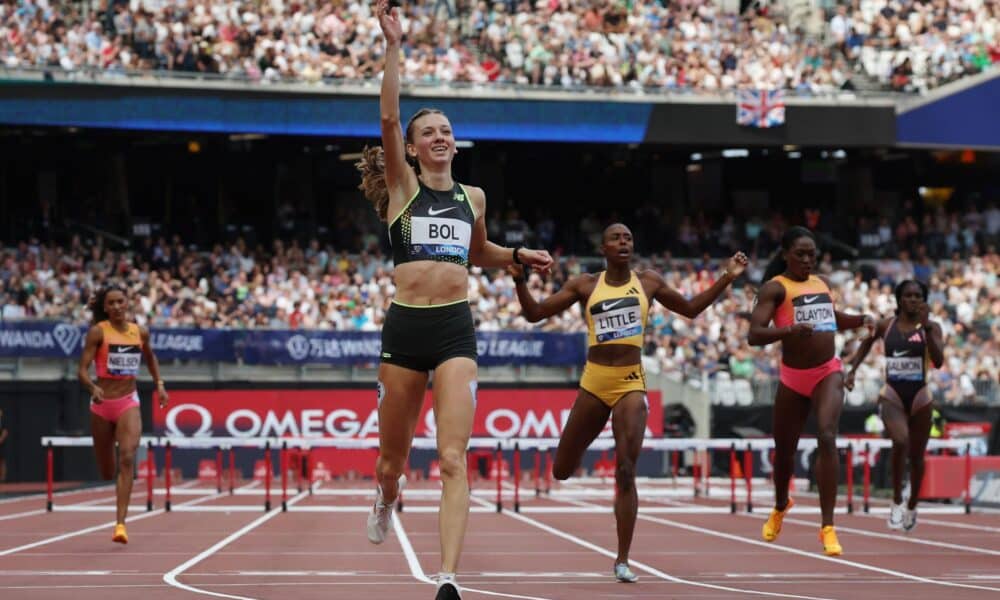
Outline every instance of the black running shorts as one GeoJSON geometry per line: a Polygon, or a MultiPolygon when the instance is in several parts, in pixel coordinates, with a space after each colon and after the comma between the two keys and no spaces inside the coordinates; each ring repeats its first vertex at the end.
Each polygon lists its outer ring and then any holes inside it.
{"type": "Polygon", "coordinates": [[[431,307],[416,307],[401,305],[393,302],[387,312],[382,331],[381,352],[381,361],[417,371],[431,371],[446,360],[457,357],[467,357],[475,361],[478,357],[474,325],[470,307],[466,300],[457,303],[431,307]]]}

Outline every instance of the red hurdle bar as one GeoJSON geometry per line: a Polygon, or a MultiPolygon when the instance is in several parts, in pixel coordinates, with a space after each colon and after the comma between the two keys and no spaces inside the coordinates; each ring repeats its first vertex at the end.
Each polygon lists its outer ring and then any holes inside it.
{"type": "Polygon", "coordinates": [[[552,457],[551,450],[547,449],[545,453],[546,457],[545,479],[546,481],[545,493],[547,496],[551,494],[551,489],[553,469],[553,461],[552,457]]]}
{"type": "Polygon", "coordinates": [[[704,478],[705,494],[706,499],[710,494],[710,485],[712,470],[712,466],[713,448],[707,448],[704,456],[705,462],[703,468],[701,469],[701,473],[704,478]]]}
{"type": "Polygon", "coordinates": [[[854,482],[853,475],[853,445],[848,445],[846,452],[847,471],[846,473],[847,495],[847,510],[848,514],[853,514],[853,486],[854,482]]]}
{"type": "Polygon", "coordinates": [[[234,450],[231,446],[229,449],[229,494],[232,495],[234,494],[235,484],[235,461],[234,450]]]}
{"type": "Polygon", "coordinates": [[[736,497],[736,471],[737,463],[735,443],[732,443],[730,449],[730,470],[731,504],[731,513],[735,514],[737,510],[736,497]]]}
{"type": "Polygon", "coordinates": [[[216,473],[217,493],[221,494],[222,490],[222,482],[223,460],[222,450],[221,446],[217,447],[216,462],[216,473]]]}
{"type": "Polygon", "coordinates": [[[514,483],[514,508],[515,512],[520,512],[519,494],[521,473],[521,464],[519,443],[515,442],[514,455],[513,459],[514,461],[513,469],[514,483]]]}
{"type": "Polygon", "coordinates": [[[265,512],[269,512],[271,509],[271,492],[272,464],[271,450],[270,441],[268,440],[265,445],[265,471],[264,475],[265,487],[265,512]]]}
{"type": "Polygon", "coordinates": [[[296,450],[298,458],[298,462],[296,470],[297,493],[301,493],[303,480],[302,472],[305,467],[305,453],[301,447],[296,450]]]}
{"type": "Polygon", "coordinates": [[[287,512],[287,472],[288,466],[287,445],[287,441],[283,441],[281,449],[280,448],[279,462],[281,470],[282,494],[282,512],[287,512]]]}
{"type": "Polygon", "coordinates": [[[870,445],[866,441],[864,449],[863,482],[863,512],[867,514],[870,512],[870,462],[871,458],[870,449],[870,445]]]}
{"type": "Polygon", "coordinates": [[[496,512],[498,513],[502,512],[502,456],[501,443],[497,443],[495,464],[496,474],[496,488],[497,492],[496,497],[496,512]]]}
{"type": "Polygon", "coordinates": [[[752,486],[753,464],[753,458],[751,446],[748,443],[744,453],[744,476],[746,483],[747,502],[746,511],[751,514],[753,509],[752,498],[752,486]]]}
{"type": "Polygon", "coordinates": [[[155,454],[153,448],[152,441],[147,441],[147,474],[147,512],[152,511],[153,507],[154,480],[155,478],[155,454]]]}
{"type": "Polygon", "coordinates": [[[535,493],[536,498],[541,496],[541,455],[540,448],[536,446],[534,456],[534,466],[533,464],[534,471],[535,493]]]}
{"type": "Polygon", "coordinates": [[[54,457],[53,446],[51,440],[48,443],[46,461],[47,500],[46,507],[47,511],[51,512],[53,509],[53,501],[54,457]]]}
{"type": "MultiPolygon", "coordinates": [[[[691,470],[692,476],[692,483],[693,497],[696,498],[700,495],[700,489],[702,477],[702,473],[703,465],[700,464],[699,459],[696,458],[691,470]]],[[[676,487],[676,478],[673,483],[676,487]]]]}
{"type": "Polygon", "coordinates": [[[171,511],[171,480],[172,458],[172,447],[170,441],[168,440],[165,446],[165,511],[171,511]]]}
{"type": "Polygon", "coordinates": [[[307,463],[306,465],[306,469],[308,484],[309,495],[311,496],[313,493],[314,481],[314,467],[312,457],[312,448],[310,447],[307,453],[306,459],[307,463]]]}
{"type": "MultiPolygon", "coordinates": [[[[971,456],[971,444],[967,442],[965,450],[965,514],[971,514],[971,502],[972,504],[971,493],[972,465],[971,456]]],[[[910,493],[919,493],[919,491],[915,492],[910,493]]]]}

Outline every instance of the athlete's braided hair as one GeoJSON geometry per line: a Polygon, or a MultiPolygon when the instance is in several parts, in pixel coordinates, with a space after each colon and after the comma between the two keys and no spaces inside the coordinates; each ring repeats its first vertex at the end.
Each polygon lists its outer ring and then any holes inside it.
{"type": "MultiPolygon", "coordinates": [[[[375,208],[380,220],[387,221],[387,215],[389,199],[388,190],[385,177],[384,149],[380,146],[366,147],[362,150],[362,158],[354,165],[361,174],[362,178],[359,188],[375,208]]],[[[412,143],[414,123],[417,119],[430,114],[444,114],[441,110],[432,108],[422,108],[413,115],[407,123],[405,138],[406,143],[412,143]]],[[[419,162],[407,155],[406,160],[419,175],[419,162]]]]}

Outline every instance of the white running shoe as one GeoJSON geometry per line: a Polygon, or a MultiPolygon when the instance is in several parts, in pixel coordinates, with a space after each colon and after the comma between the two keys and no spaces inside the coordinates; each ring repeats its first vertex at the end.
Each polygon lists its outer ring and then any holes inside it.
{"type": "Polygon", "coordinates": [[[382,493],[381,486],[377,486],[377,492],[375,501],[372,512],[369,513],[367,521],[367,535],[370,542],[374,544],[379,544],[383,543],[388,533],[389,525],[393,512],[397,504],[399,496],[402,492],[406,482],[406,478],[403,474],[399,479],[399,489],[396,500],[388,504],[384,503],[382,493]]]}
{"type": "Polygon", "coordinates": [[[623,563],[616,563],[614,566],[614,573],[617,581],[623,583],[634,583],[638,581],[638,576],[632,572],[627,564],[623,563]]]}
{"type": "Polygon", "coordinates": [[[904,523],[904,504],[891,503],[889,514],[887,521],[888,528],[894,530],[899,530],[903,529],[904,523]]]}
{"type": "Polygon", "coordinates": [[[456,581],[454,574],[442,574],[438,574],[437,583],[437,590],[435,600],[461,600],[461,590],[456,581]]]}
{"type": "Polygon", "coordinates": [[[904,530],[908,532],[914,529],[917,523],[917,509],[911,509],[906,508],[904,511],[902,519],[902,526],[904,530]]]}

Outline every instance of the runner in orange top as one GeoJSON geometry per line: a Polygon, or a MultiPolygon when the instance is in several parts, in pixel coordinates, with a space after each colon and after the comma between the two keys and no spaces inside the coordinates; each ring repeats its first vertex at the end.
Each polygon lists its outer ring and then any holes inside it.
{"type": "Polygon", "coordinates": [[[161,408],[167,406],[168,396],[159,373],[158,362],[151,346],[147,329],[127,320],[128,312],[128,301],[124,290],[110,286],[99,291],[88,305],[93,315],[93,324],[87,334],[78,369],[78,379],[91,396],[91,428],[97,461],[102,478],[109,480],[115,476],[115,462],[114,445],[118,445],[117,514],[112,541],[124,544],[128,542],[125,522],[132,489],[135,457],[142,429],[139,398],[135,385],[143,356],[150,373],[156,382],[157,394],[161,408]],[[97,383],[91,380],[89,370],[91,361],[95,364],[97,383]]]}
{"type": "Polygon", "coordinates": [[[817,249],[815,236],[803,227],[792,227],[782,236],[782,249],[765,271],[756,306],[752,312],[748,341],[750,345],[762,346],[781,341],[782,349],[779,384],[773,408],[775,506],[762,530],[763,539],[770,542],[778,537],[784,517],[793,504],[788,494],[788,486],[793,470],[795,454],[803,427],[811,409],[816,412],[818,447],[816,470],[822,515],[820,539],[827,555],[841,555],[842,549],[833,526],[833,517],[839,472],[839,459],[836,440],[844,393],[844,378],[841,362],[835,351],[835,334],[838,329],[868,328],[870,335],[874,333],[875,319],[869,315],[851,315],[836,311],[828,282],[812,273],[816,265],[817,249]]]}

